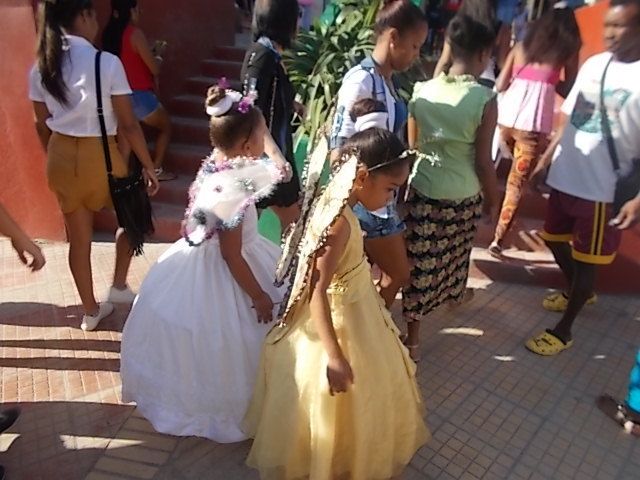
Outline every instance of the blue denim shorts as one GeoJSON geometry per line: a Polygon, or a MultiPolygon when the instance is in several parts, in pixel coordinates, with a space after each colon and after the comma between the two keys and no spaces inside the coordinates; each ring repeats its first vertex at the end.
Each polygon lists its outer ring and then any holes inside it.
{"type": "Polygon", "coordinates": [[[137,119],[140,121],[144,119],[157,110],[161,104],[154,92],[150,90],[134,90],[131,96],[132,104],[134,113],[137,119]]]}
{"type": "Polygon", "coordinates": [[[400,218],[394,208],[391,215],[385,218],[377,216],[358,203],[354,206],[353,211],[359,221],[361,228],[366,234],[366,239],[374,239],[398,234],[406,230],[406,225],[400,218]]]}

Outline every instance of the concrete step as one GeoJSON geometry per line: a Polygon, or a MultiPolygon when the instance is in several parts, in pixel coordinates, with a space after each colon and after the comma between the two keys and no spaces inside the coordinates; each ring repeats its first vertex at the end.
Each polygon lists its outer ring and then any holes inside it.
{"type": "Polygon", "coordinates": [[[224,77],[230,80],[239,80],[242,66],[242,62],[212,59],[202,60],[202,72],[206,75],[217,77],[224,77]]]}
{"type": "Polygon", "coordinates": [[[170,106],[169,111],[174,115],[208,119],[205,110],[205,95],[186,94],[182,94],[171,99],[169,103],[170,106]]]}
{"type": "MultiPolygon", "coordinates": [[[[186,81],[186,88],[189,94],[192,94],[202,96],[203,102],[207,91],[210,86],[215,85],[219,82],[219,77],[204,75],[189,77],[186,81]]],[[[238,91],[242,91],[242,84],[238,78],[227,78],[231,88],[238,91]]]]}
{"type": "Polygon", "coordinates": [[[497,259],[490,255],[487,249],[474,247],[471,257],[470,277],[485,281],[527,284],[557,289],[564,288],[564,278],[552,255],[549,251],[528,252],[516,249],[509,249],[504,251],[503,259],[497,259]]]}
{"type": "MultiPolygon", "coordinates": [[[[542,250],[534,252],[528,252],[512,248],[503,251],[503,256],[500,260],[492,257],[485,248],[474,247],[471,258],[470,277],[486,281],[524,284],[556,289],[568,289],[566,281],[549,250],[542,250]]],[[[640,281],[633,281],[640,277],[640,265],[635,258],[629,256],[628,249],[633,240],[623,241],[623,245],[615,261],[611,265],[598,267],[596,289],[597,293],[640,295],[640,281]]]]}
{"type": "MultiPolygon", "coordinates": [[[[512,248],[530,252],[547,250],[544,243],[535,232],[542,230],[543,226],[543,221],[538,219],[521,216],[517,216],[511,229],[508,233],[503,242],[503,248],[507,249],[512,248]]],[[[495,225],[486,224],[480,219],[474,243],[475,246],[484,248],[488,247],[493,240],[495,231],[495,225]]]]}
{"type": "MultiPolygon", "coordinates": [[[[154,201],[152,201],[155,232],[148,240],[159,242],[173,242],[180,238],[180,229],[185,207],[154,201]]],[[[114,232],[117,228],[117,220],[114,212],[108,210],[104,210],[94,215],[94,229],[98,232],[114,232]]]]}
{"type": "Polygon", "coordinates": [[[210,145],[209,134],[209,127],[207,117],[200,118],[177,116],[172,116],[173,133],[172,137],[174,142],[201,146],[206,145],[210,145]]]}
{"type": "Polygon", "coordinates": [[[153,201],[159,203],[164,203],[178,206],[184,210],[188,203],[188,193],[189,187],[194,179],[194,175],[179,175],[176,179],[169,181],[163,181],[157,194],[153,197],[153,201]]]}
{"type": "Polygon", "coordinates": [[[246,49],[244,48],[233,46],[220,46],[214,48],[213,54],[214,58],[219,60],[239,62],[242,63],[244,59],[246,49]]]}
{"type": "Polygon", "coordinates": [[[207,157],[211,151],[211,147],[203,142],[200,144],[190,144],[172,143],[168,149],[164,164],[169,171],[186,176],[193,179],[201,164],[203,159],[207,157]]]}

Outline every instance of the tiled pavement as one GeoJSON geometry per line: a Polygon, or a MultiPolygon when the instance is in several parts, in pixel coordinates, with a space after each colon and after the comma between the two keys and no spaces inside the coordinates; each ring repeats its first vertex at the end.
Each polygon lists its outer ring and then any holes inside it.
{"type": "MultiPolygon", "coordinates": [[[[640,298],[602,297],[599,304],[586,310],[576,330],[575,348],[554,359],[537,358],[523,350],[522,341],[529,335],[553,323],[555,316],[538,308],[543,290],[531,287],[475,281],[480,289],[473,303],[455,311],[441,310],[423,327],[424,356],[419,368],[419,379],[428,407],[428,422],[435,438],[415,456],[403,479],[433,479],[596,480],[640,478],[640,442],[624,434],[594,407],[594,397],[604,391],[623,396],[636,349],[640,342],[640,298]]],[[[4,405],[19,403],[24,413],[14,426],[0,437],[0,461],[7,469],[9,480],[72,479],[110,480],[138,478],[164,480],[203,479],[254,479],[258,476],[242,464],[250,443],[223,445],[196,438],[183,439],[157,434],[132,406],[120,404],[118,365],[120,334],[127,311],[122,307],[95,332],[85,333],[78,329],[79,317],[78,301],[66,263],[65,245],[44,245],[49,264],[43,272],[31,275],[19,265],[6,241],[0,241],[0,366],[3,370],[0,396],[4,405]]],[[[112,265],[113,245],[99,242],[94,248],[95,282],[101,292],[108,286],[112,265]]],[[[148,245],[146,258],[135,259],[130,282],[136,288],[150,265],[167,245],[148,245]]]]}

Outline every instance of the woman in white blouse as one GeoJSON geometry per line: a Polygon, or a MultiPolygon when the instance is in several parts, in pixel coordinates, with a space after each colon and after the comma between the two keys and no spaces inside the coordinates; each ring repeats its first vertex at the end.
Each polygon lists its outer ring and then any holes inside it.
{"type": "MultiPolygon", "coordinates": [[[[131,258],[129,243],[123,231],[116,233],[116,256],[114,278],[108,301],[98,305],[94,293],[90,258],[93,230],[93,214],[99,210],[112,207],[98,117],[95,78],[95,55],[97,51],[92,44],[98,32],[96,14],[91,0],[46,0],[41,3],[39,31],[38,59],[30,75],[30,98],[33,102],[37,131],[48,155],[47,172],[49,186],[56,195],[63,213],[70,246],[69,265],[85,311],[81,326],[82,330],[93,330],[103,318],[112,313],[114,303],[132,302],[135,296],[127,286],[126,280],[131,258]]],[[[117,128],[126,137],[143,166],[151,195],[159,189],[154,167],[141,130],[132,110],[129,96],[131,92],[120,59],[104,52],[101,61],[101,78],[104,112],[114,177],[127,177],[128,167],[118,152],[115,137],[117,128]]]]}

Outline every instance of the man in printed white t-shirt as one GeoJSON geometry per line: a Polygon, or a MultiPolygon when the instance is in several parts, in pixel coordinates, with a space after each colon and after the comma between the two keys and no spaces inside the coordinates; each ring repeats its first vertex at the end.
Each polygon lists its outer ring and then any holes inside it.
{"type": "Polygon", "coordinates": [[[637,220],[639,197],[627,203],[615,217],[613,203],[618,176],[614,169],[606,138],[603,131],[601,112],[601,88],[604,95],[605,111],[614,141],[622,173],[629,172],[640,155],[640,0],[612,0],[605,17],[605,42],[608,51],[592,57],[586,61],[579,73],[574,86],[562,107],[561,127],[537,166],[534,175],[544,170],[551,163],[547,183],[552,189],[544,229],[542,235],[569,283],[568,293],[557,292],[545,297],[543,305],[547,310],[563,312],[563,316],[556,326],[526,342],[526,348],[540,355],[555,355],[572,346],[572,326],[577,316],[586,303],[593,304],[596,300],[594,289],[597,266],[610,264],[614,259],[619,246],[622,232],[637,220]]]}

